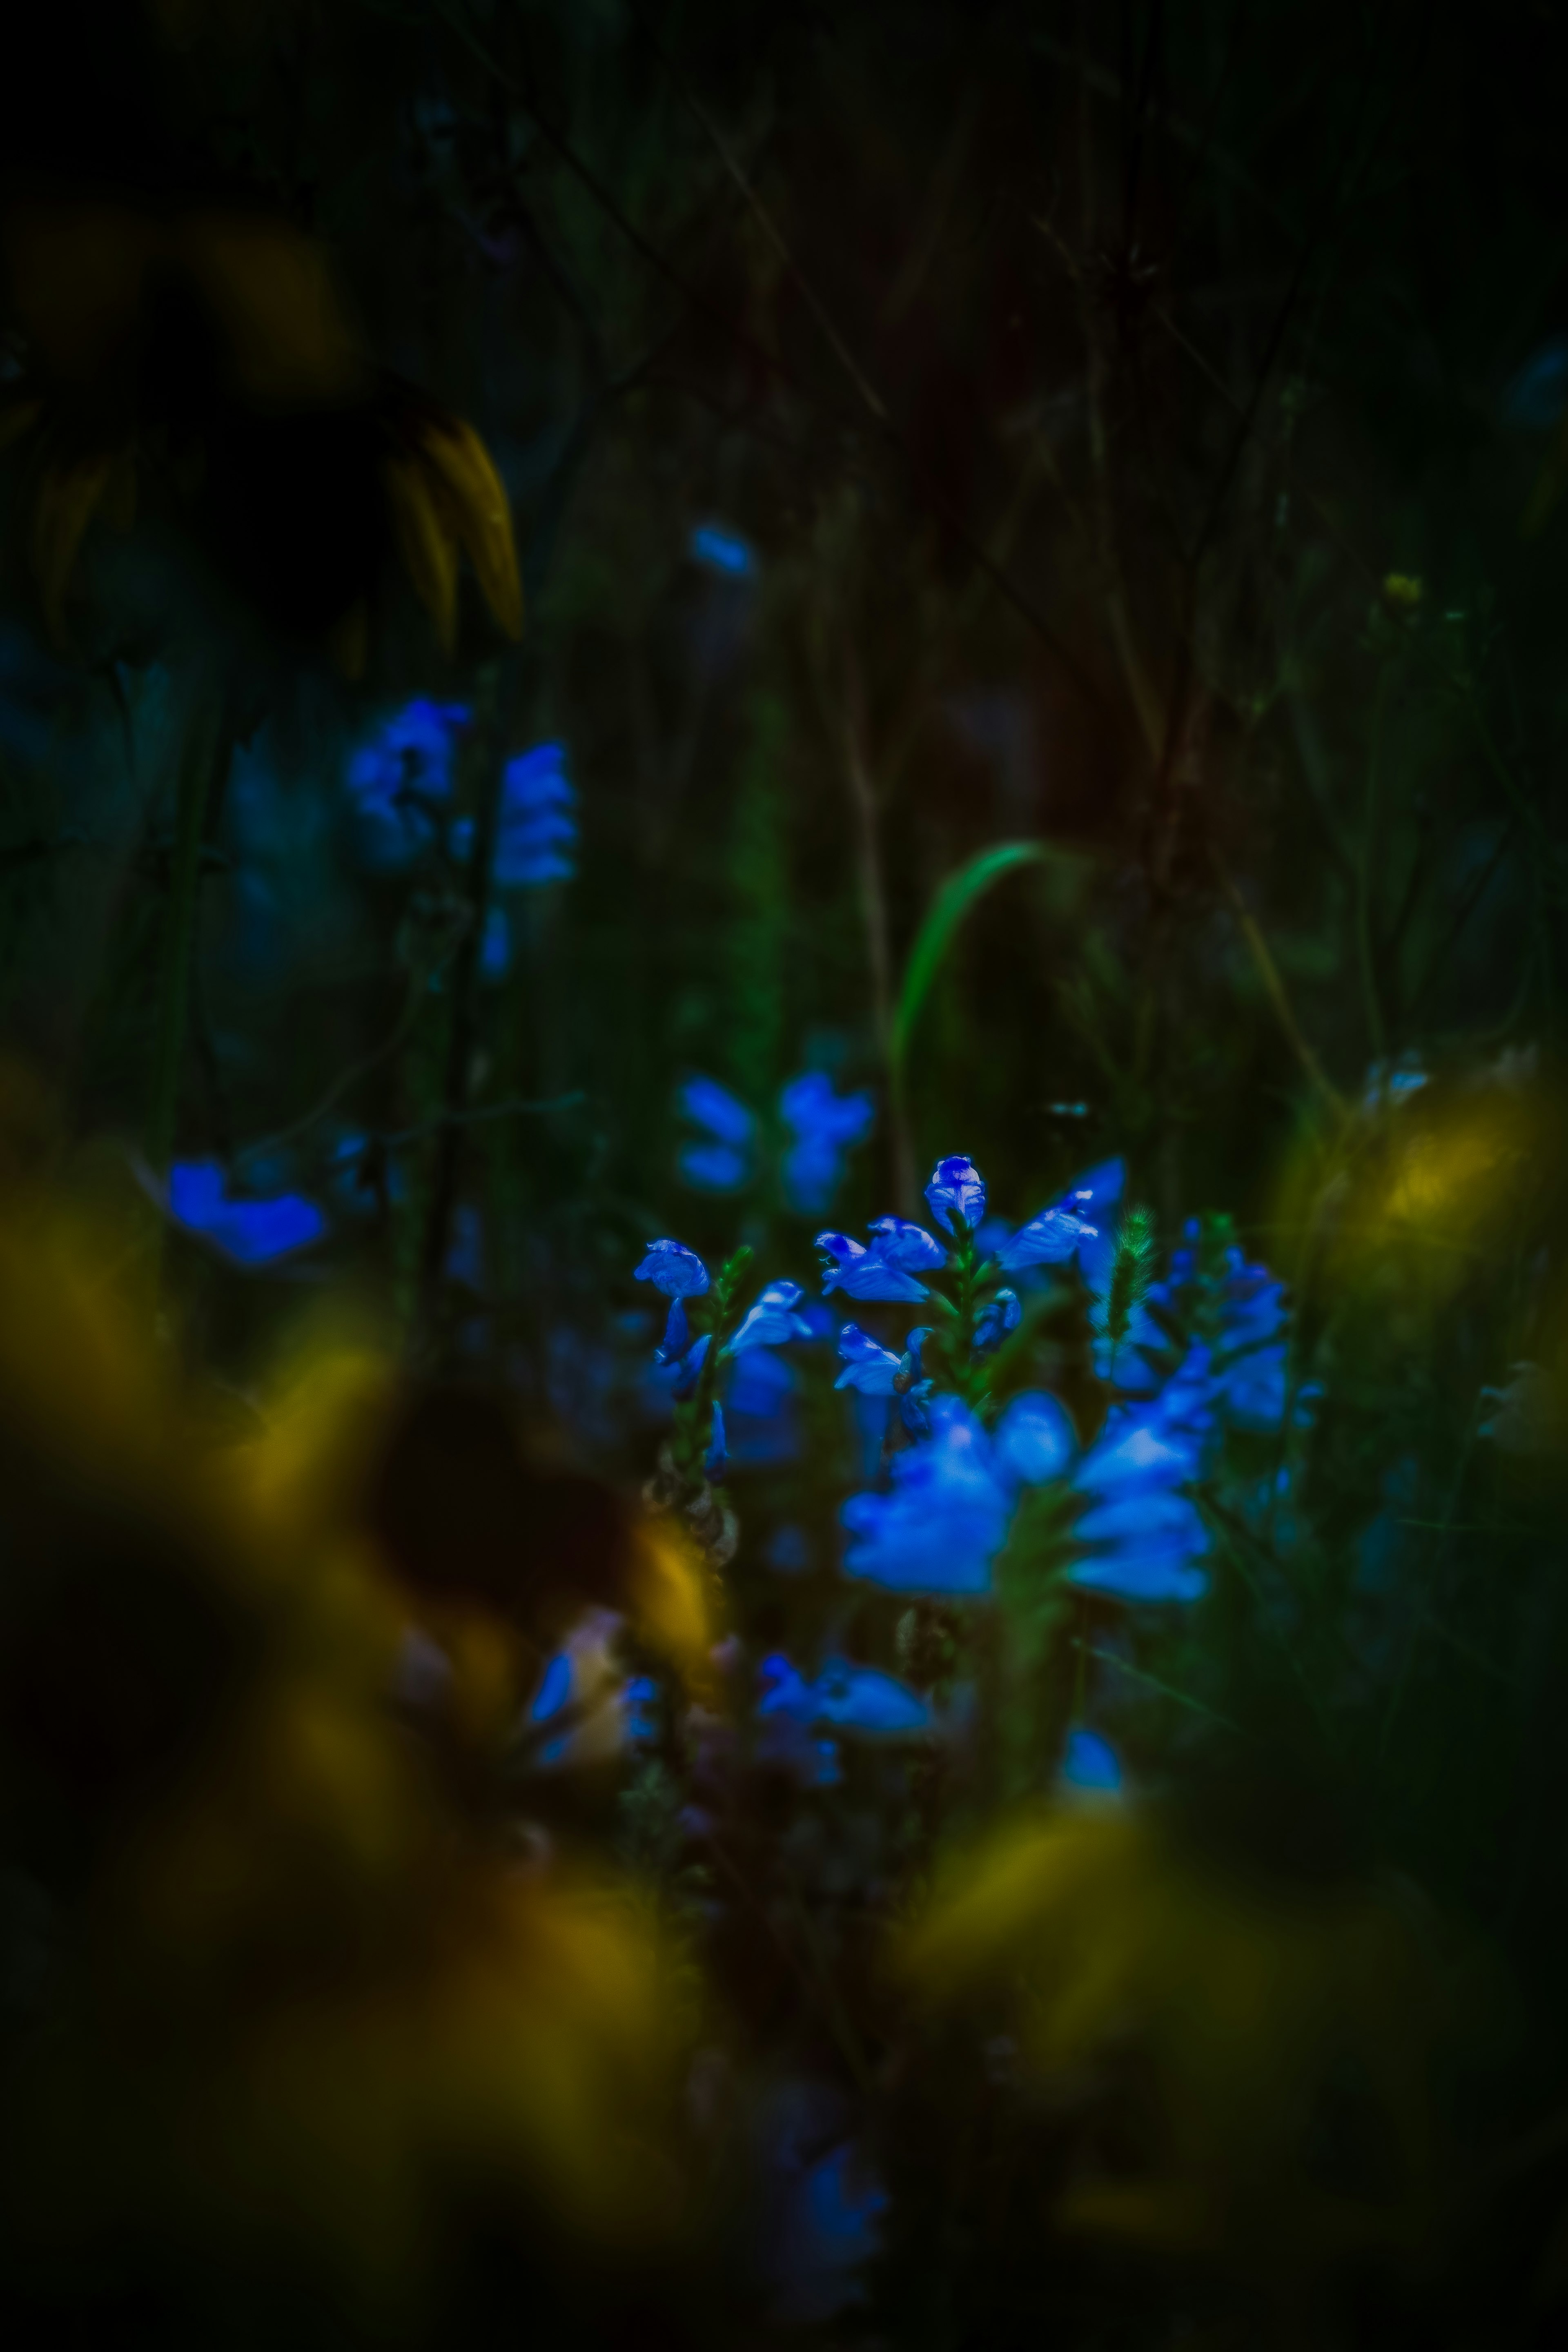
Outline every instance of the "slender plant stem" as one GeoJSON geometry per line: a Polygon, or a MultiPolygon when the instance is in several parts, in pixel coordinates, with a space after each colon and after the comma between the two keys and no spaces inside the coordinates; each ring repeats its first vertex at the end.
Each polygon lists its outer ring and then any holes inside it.
{"type": "Polygon", "coordinates": [[[845,747],[846,769],[855,822],[858,861],[872,997],[873,1020],[887,1095],[894,1166],[894,1184],[900,1214],[912,1215],[915,1202],[915,1166],[900,1063],[894,1049],[892,970],[889,915],[881,855],[878,803],[866,754],[863,698],[853,656],[847,661],[845,747]]]}
{"type": "Polygon", "coordinates": [[[1384,663],[1376,691],[1373,710],[1361,856],[1358,863],[1356,899],[1358,951],[1364,1005],[1372,1057],[1381,1063],[1386,1052],[1386,1034],[1378,977],[1374,915],[1374,898],[1382,832],[1382,769],[1387,704],[1394,673],[1393,658],[1384,663]]]}
{"type": "Polygon", "coordinates": [[[227,754],[221,689],[204,673],[195,681],[181,748],[174,825],[163,934],[157,1025],[144,1139],[147,1160],[157,1175],[165,1173],[174,1148],[181,1086],[190,1024],[193,962],[198,925],[203,836],[214,781],[227,754]]]}
{"type": "Polygon", "coordinates": [[[440,1305],[461,1169],[465,1120],[479,1023],[479,983],[502,791],[502,763],[500,746],[499,679],[494,671],[480,682],[475,716],[475,752],[479,776],[467,884],[469,919],[451,964],[451,1003],[442,1105],[437,1129],[435,1162],[420,1257],[416,1313],[417,1328],[427,1342],[432,1339],[440,1305]]]}

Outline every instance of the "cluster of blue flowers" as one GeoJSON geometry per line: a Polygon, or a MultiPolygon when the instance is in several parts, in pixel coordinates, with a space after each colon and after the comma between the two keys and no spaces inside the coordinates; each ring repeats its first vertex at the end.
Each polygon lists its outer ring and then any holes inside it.
{"type": "MultiPolygon", "coordinates": [[[[417,698],[393,714],[351,758],[346,782],[368,864],[387,870],[406,866],[439,841],[456,859],[467,856],[472,839],[471,819],[451,817],[459,741],[471,719],[469,708],[417,698]]],[[[501,889],[530,888],[573,878],[578,835],[575,792],[566,774],[564,746],[554,740],[541,743],[509,759],[502,772],[492,878],[501,889]]]]}
{"type": "MultiPolygon", "coordinates": [[[[955,1156],[940,1161],[925,1192],[934,1231],[889,1213],[872,1222],[865,1243],[833,1230],[819,1234],[824,1297],[925,1308],[929,1316],[890,1347],[849,1319],[837,1331],[838,1388],[886,1402],[890,1418],[881,1479],[844,1504],[845,1572],[903,1593],[984,1595],[1026,1491],[1059,1489],[1067,1580],[1128,1602],[1189,1602],[1204,1591],[1209,1537],[1194,1495],[1225,1427],[1277,1430],[1284,1412],[1289,1318],[1280,1283],[1230,1244],[1206,1250],[1195,1226],[1136,1313],[1121,1348],[1130,1367],[1102,1429],[1086,1448],[1058,1397],[1026,1390],[994,1413],[986,1384],[996,1352],[1023,1322],[1024,1302],[1002,1274],[1023,1277],[1077,1260],[1080,1275],[1107,1282],[1115,1240],[1088,1214],[1121,1199],[1121,1163],[1106,1163],[1016,1230],[987,1218],[986,1185],[971,1160],[955,1156]]],[[[672,1300],[658,1360],[678,1404],[698,1399],[713,1342],[710,1333],[693,1339],[684,1302],[707,1293],[712,1277],[695,1252],[668,1238],[651,1244],[637,1273],[672,1300]]],[[[796,1283],[769,1284],[719,1350],[724,1361],[815,1335],[796,1283]]],[[[725,1462],[722,1409],[711,1377],[706,1393],[713,1419],[705,1457],[714,1476],[725,1462]]]]}
{"type": "MultiPolygon", "coordinates": [[[[876,1118],[872,1096],[863,1090],[839,1095],[826,1074],[812,1070],[792,1080],[782,1089],[777,1106],[779,1121],[790,1139],[778,1161],[779,1181],[785,1205],[797,1213],[814,1215],[826,1212],[843,1181],[847,1153],[868,1137],[876,1118]]],[[[713,1193],[738,1193],[756,1181],[761,1166],[762,1122],[751,1108],[714,1079],[699,1074],[684,1082],[678,1099],[681,1115],[699,1133],[680,1148],[678,1165],[683,1181],[694,1189],[713,1193]]]]}

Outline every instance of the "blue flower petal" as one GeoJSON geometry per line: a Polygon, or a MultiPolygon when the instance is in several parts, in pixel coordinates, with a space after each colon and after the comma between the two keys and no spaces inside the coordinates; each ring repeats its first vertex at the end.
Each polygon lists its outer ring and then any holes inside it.
{"type": "Polygon", "coordinates": [[[846,1367],[834,1384],[838,1389],[853,1388],[867,1395],[891,1396],[901,1368],[901,1357],[886,1349],[851,1322],[845,1325],[839,1335],[837,1351],[846,1367]]]}
{"type": "Polygon", "coordinates": [[[986,1192],[984,1181],[970,1158],[953,1155],[939,1161],[924,1191],[926,1199],[938,1223],[951,1233],[979,1226],[985,1215],[986,1192]]]}
{"type": "Polygon", "coordinates": [[[709,1289],[711,1279],[706,1267],[695,1253],[674,1239],[665,1238],[648,1242],[645,1257],[635,1272],[634,1279],[650,1281],[658,1290],[673,1299],[701,1295],[709,1289]]]}
{"type": "Polygon", "coordinates": [[[174,1162],[168,1175],[167,1202],[172,1218],[188,1230],[200,1234],[237,1264],[250,1268],[273,1263],[321,1240],[327,1231],[327,1219],[318,1204],[293,1192],[253,1200],[228,1198],[217,1162],[174,1162]]]}

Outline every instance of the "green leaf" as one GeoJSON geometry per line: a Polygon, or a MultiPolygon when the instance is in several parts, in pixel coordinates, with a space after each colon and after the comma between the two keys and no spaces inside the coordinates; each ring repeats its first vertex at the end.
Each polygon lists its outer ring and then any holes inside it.
{"type": "Polygon", "coordinates": [[[1015,841],[984,850],[946,877],[936,893],[911,949],[894,1014],[891,1058],[896,1080],[900,1075],[919,1015],[960,926],[972,907],[996,881],[1023,864],[1041,862],[1052,853],[1045,843],[1015,841]]]}

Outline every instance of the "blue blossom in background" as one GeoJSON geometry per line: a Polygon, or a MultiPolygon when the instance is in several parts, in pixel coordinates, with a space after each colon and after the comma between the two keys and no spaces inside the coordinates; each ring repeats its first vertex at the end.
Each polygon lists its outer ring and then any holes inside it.
{"type": "Polygon", "coordinates": [[[930,1402],[931,1436],[893,1456],[889,1490],[853,1496],[841,1508],[840,1518],[852,1538],[844,1559],[845,1572],[904,1592],[979,1593],[988,1588],[992,1560],[1005,1539],[1011,1510],[1010,1499],[994,1474],[991,1445],[979,1423],[958,1399],[942,1395],[930,1402]]]}
{"type": "Polygon", "coordinates": [[[775,1529],[763,1548],[762,1556],[767,1565],[780,1574],[794,1576],[807,1573],[813,1563],[813,1547],[805,1529],[796,1522],[787,1522],[775,1529]]]}
{"type": "Polygon", "coordinates": [[[826,1661],[816,1681],[816,1721],[837,1731],[871,1738],[891,1738],[921,1734],[931,1728],[932,1715],[930,1704],[898,1678],[879,1669],[834,1657],[826,1661]]]}
{"type": "Polygon", "coordinates": [[[686,1080],[679,1090],[678,1104],[682,1116],[702,1131],[703,1140],[682,1145],[678,1162],[681,1177],[695,1189],[718,1192],[741,1191],[752,1178],[752,1152],[758,1123],[752,1111],[716,1080],[699,1075],[686,1080]]]}
{"type": "Polygon", "coordinates": [[[1503,414],[1508,423],[1523,430],[1545,432],[1557,423],[1568,406],[1568,336],[1553,335],[1529,358],[1510,383],[1503,395],[1503,414]]]}
{"type": "Polygon", "coordinates": [[[871,1253],[886,1264],[906,1273],[935,1272],[947,1266],[948,1254],[931,1235],[916,1223],[889,1214],[874,1220],[868,1229],[872,1235],[871,1253]]]}
{"type": "Polygon", "coordinates": [[[758,1696],[754,1709],[756,1724],[755,1751],[758,1760],[787,1770],[806,1788],[836,1787],[842,1777],[838,1742],[816,1731],[816,1694],[788,1658],[777,1654],[763,1659],[758,1670],[758,1696]]]}
{"type": "Polygon", "coordinates": [[[1043,1210],[1000,1247],[996,1253],[998,1265],[1011,1272],[1039,1265],[1067,1264],[1086,1238],[1094,1238],[1097,1229],[1087,1222],[1090,1193],[1086,1189],[1079,1192],[1070,1192],[1057,1203],[1043,1210]]]}
{"type": "Polygon", "coordinates": [[[510,759],[503,769],[493,868],[494,880],[501,887],[536,887],[551,882],[568,880],[574,875],[578,830],[574,812],[576,793],[566,775],[564,745],[549,740],[510,759]]]}
{"type": "Polygon", "coordinates": [[[795,1367],[771,1347],[762,1346],[745,1352],[734,1364],[725,1401],[730,1463],[739,1468],[775,1467],[796,1459],[803,1448],[795,1405],[800,1382],[795,1367]]]}
{"type": "Polygon", "coordinates": [[[994,1352],[1000,1346],[1004,1338],[1018,1327],[1022,1317],[1022,1306],[1016,1293],[1009,1288],[1002,1288],[983,1308],[975,1322],[973,1341],[973,1352],[978,1355],[994,1352]]]}
{"type": "Polygon", "coordinates": [[[512,950],[510,919],[503,908],[492,906],[488,911],[479,950],[479,968],[482,979],[495,983],[504,979],[510,969],[512,950]]]}
{"type": "Polygon", "coordinates": [[[758,1705],[758,1715],[786,1715],[805,1727],[826,1727],[835,1731],[873,1738],[907,1737],[929,1730],[933,1721],[930,1704],[899,1679],[880,1670],[837,1657],[828,1658],[816,1680],[806,1681],[785,1656],[775,1654],[764,1660],[759,1673],[764,1694],[758,1705]]]}
{"type": "Polygon", "coordinates": [[[448,1278],[479,1294],[484,1288],[484,1248],[483,1222],[478,1207],[472,1202],[458,1202],[454,1213],[446,1270],[448,1278]]]}
{"type": "Polygon", "coordinates": [[[805,1295],[800,1286],[785,1279],[767,1284],[724,1351],[732,1356],[758,1347],[776,1347],[796,1339],[809,1339],[813,1337],[812,1327],[797,1310],[805,1295]]]}
{"type": "Polygon", "coordinates": [[[728,579],[745,580],[752,576],[755,568],[755,558],[750,544],[737,533],[716,524],[703,524],[693,528],[689,543],[689,552],[693,561],[728,579]]]}
{"type": "Polygon", "coordinates": [[[709,1289],[710,1281],[709,1271],[694,1252],[672,1238],[651,1240],[647,1245],[647,1255],[636,1270],[634,1279],[650,1281],[658,1291],[674,1300],[701,1295],[709,1289]]]}
{"type": "Polygon", "coordinates": [[[862,2269],[881,2249],[881,2218],[890,2203],[887,2190],[861,2150],[847,2140],[775,2179],[769,2200],[775,2214],[772,2266],[781,2292],[770,2317],[774,2326],[818,2327],[865,2300],[862,2269]]]}
{"type": "MultiPolygon", "coordinates": [[[[1162,1309],[1178,1329],[1195,1331],[1210,1348],[1210,1397],[1237,1428],[1265,1433],[1279,1429],[1286,1406],[1289,1316],[1283,1283],[1264,1265],[1247,1263],[1239,1246],[1227,1245],[1215,1266],[1202,1265],[1202,1230],[1194,1219],[1185,1228],[1184,1244],[1173,1253],[1169,1275],[1149,1290],[1147,1307],[1162,1309]]],[[[1298,1391],[1297,1411],[1305,1417],[1318,1391],[1312,1385],[1298,1391]]],[[[1143,1322],[1155,1330],[1160,1346],[1168,1350],[1172,1342],[1148,1316],[1143,1322]]],[[[1132,1385],[1122,1373],[1119,1356],[1119,1384],[1132,1385]]]]}
{"type": "Polygon", "coordinates": [[[1384,1104],[1398,1108],[1430,1083],[1429,1076],[1417,1054],[1406,1053],[1391,1064],[1378,1059],[1369,1066],[1363,1086],[1362,1108],[1373,1111],[1384,1104]]]}
{"type": "Polygon", "coordinates": [[[645,1675],[626,1678],[616,1654],[623,1621],[612,1611],[590,1610],[547,1663],[525,1713],[533,1731],[550,1733],[534,1748],[534,1767],[550,1769],[609,1761],[627,1748],[647,1744],[656,1736],[657,1685],[645,1675]]]}
{"type": "Polygon", "coordinates": [[[889,1264],[875,1245],[868,1250],[841,1234],[827,1232],[816,1235],[816,1247],[824,1254],[823,1287],[824,1297],[840,1288],[850,1297],[865,1302],[884,1301],[921,1303],[930,1296],[925,1286],[895,1265],[889,1264]]]}
{"type": "Polygon", "coordinates": [[[1078,1451],[1077,1435],[1066,1407],[1049,1391],[1025,1391],[1011,1401],[993,1434],[993,1455],[997,1475],[1007,1487],[1042,1484],[1065,1475],[1078,1451]]]}
{"type": "Polygon", "coordinates": [[[1068,1571],[1070,1580],[1087,1589],[1134,1602],[1191,1601],[1205,1591],[1207,1578],[1197,1563],[1209,1549],[1208,1535],[1195,1505],[1183,1489],[1197,1478],[1211,1423],[1208,1350],[1197,1344],[1153,1402],[1114,1406],[1100,1436],[1078,1464],[1072,1483],[1090,1506],[1077,1524],[1076,1539],[1090,1549],[1068,1571]]]}
{"type": "Polygon", "coordinates": [[[1114,1747],[1102,1735],[1081,1725],[1069,1731],[1058,1778],[1065,1789],[1080,1796],[1114,1797],[1122,1793],[1123,1770],[1114,1747]]]}
{"type": "Polygon", "coordinates": [[[984,1182],[970,1158],[953,1155],[939,1161],[924,1191],[926,1199],[938,1223],[950,1233],[978,1227],[985,1215],[986,1190],[984,1182]]]}
{"type": "Polygon", "coordinates": [[[865,1395],[892,1397],[901,1361],[900,1355],[885,1348],[854,1324],[847,1322],[839,1335],[837,1351],[846,1367],[835,1382],[836,1389],[856,1389],[865,1395]]]}
{"type": "Polygon", "coordinates": [[[1126,1183],[1126,1161],[1118,1156],[1090,1168],[1075,1178],[1066,1196],[1080,1205],[1086,1220],[1079,1235],[1077,1255],[1079,1271],[1085,1285],[1097,1297],[1103,1297],[1109,1287],[1116,1249],[1120,1213],[1126,1183]]]}
{"type": "Polygon", "coordinates": [[[170,1216],[186,1230],[201,1235],[242,1266],[258,1266],[276,1262],[323,1238],[328,1220],[319,1206],[300,1194],[287,1193],[258,1199],[237,1199],[228,1196],[223,1173],[216,1160],[176,1161],[169,1169],[166,1197],[170,1216]]]}
{"type": "Polygon", "coordinates": [[[351,757],[346,780],[368,863],[389,870],[407,864],[436,839],[438,805],[451,799],[458,740],[471,714],[466,706],[439,704],[419,697],[387,719],[374,737],[351,757]]]}
{"type": "MultiPolygon", "coordinates": [[[[1078,1448],[1070,1419],[1059,1401],[1039,1391],[1013,1399],[991,1436],[961,1400],[950,1394],[919,1397],[919,1418],[926,1435],[891,1459],[889,1489],[852,1496],[842,1507],[840,1517],[854,1539],[845,1555],[845,1570],[897,1591],[980,1594],[989,1589],[992,1562],[1005,1539],[1021,1486],[1062,1476],[1078,1448]]],[[[918,1349],[911,1358],[918,1374],[918,1349]]]]}
{"type": "Polygon", "coordinates": [[[711,1347],[711,1335],[704,1334],[679,1354],[667,1354],[663,1349],[656,1351],[656,1378],[676,1403],[688,1402],[696,1393],[702,1369],[711,1347]]]}
{"type": "Polygon", "coordinates": [[[830,1079],[821,1072],[807,1072],[784,1087],[779,1100],[780,1117],[794,1139],[784,1154],[781,1175],[785,1203],[797,1213],[812,1215],[826,1212],[843,1179],[845,1153],[866,1138],[875,1120],[875,1104],[868,1092],[837,1095],[830,1079]]]}

